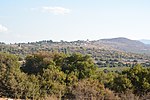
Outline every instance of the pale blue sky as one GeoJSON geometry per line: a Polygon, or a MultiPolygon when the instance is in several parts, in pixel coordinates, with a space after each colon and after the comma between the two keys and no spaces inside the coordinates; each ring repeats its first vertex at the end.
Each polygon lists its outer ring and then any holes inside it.
{"type": "Polygon", "coordinates": [[[44,40],[52,40],[56,41],[65,40],[69,41],[74,40],[87,40],[85,39],[94,40],[105,38],[122,37],[126,37],[132,39],[150,39],[150,0],[0,0],[0,41],[8,43],[21,42],[35,41],[44,40]]]}

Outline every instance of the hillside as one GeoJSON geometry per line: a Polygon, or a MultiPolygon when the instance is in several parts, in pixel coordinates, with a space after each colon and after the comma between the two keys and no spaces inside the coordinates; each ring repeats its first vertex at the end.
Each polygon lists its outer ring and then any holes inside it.
{"type": "Polygon", "coordinates": [[[27,55],[37,52],[41,51],[56,52],[62,52],[66,54],[71,54],[76,52],[79,53],[86,55],[86,54],[91,55],[97,65],[101,67],[105,67],[109,66],[113,67],[120,66],[131,66],[137,62],[142,64],[145,66],[149,66],[150,64],[150,47],[149,47],[143,43],[140,42],[135,40],[131,40],[126,38],[115,38],[111,39],[103,39],[92,41],[85,41],[81,40],[69,42],[66,41],[54,42],[51,40],[47,40],[36,42],[9,44],[1,43],[0,46],[0,51],[3,52],[7,52],[21,56],[23,58],[27,55]]]}
{"type": "Polygon", "coordinates": [[[75,47],[92,48],[100,49],[111,50],[127,52],[135,53],[146,54],[150,55],[150,45],[148,45],[136,40],[132,40],[125,38],[121,37],[119,38],[103,39],[90,41],[86,40],[88,41],[81,40],[68,42],[66,41],[54,42],[51,40],[47,40],[35,42],[21,43],[9,44],[9,45],[2,42],[0,43],[1,49],[0,47],[0,51],[7,51],[6,49],[10,49],[9,51],[13,51],[19,49],[17,50],[29,51],[44,50],[48,50],[54,48],[58,48],[75,47]]]}
{"type": "Polygon", "coordinates": [[[74,41],[68,42],[66,41],[54,42],[51,40],[46,40],[35,42],[22,43],[18,43],[6,45],[5,43],[1,42],[0,43],[1,47],[3,48],[0,49],[4,48],[2,47],[3,46],[7,48],[8,46],[8,48],[12,47],[10,48],[21,49],[32,49],[30,48],[35,49],[46,49],[55,48],[59,47],[57,48],[66,47],[78,47],[93,48],[109,50],[113,50],[120,51],[129,52],[133,53],[148,54],[150,55],[150,45],[146,44],[145,44],[142,42],[135,40],[131,40],[126,38],[120,37],[118,38],[104,39],[89,41],[88,39],[87,41],[81,40],[74,41]]]}
{"type": "Polygon", "coordinates": [[[117,50],[121,50],[125,52],[139,53],[143,53],[150,54],[150,46],[147,45],[141,42],[136,40],[132,40],[125,38],[120,37],[122,38],[118,38],[106,39],[102,39],[98,40],[95,42],[97,45],[101,45],[102,44],[109,47],[117,50]]]}
{"type": "Polygon", "coordinates": [[[120,37],[118,38],[104,39],[89,41],[88,39],[87,41],[81,40],[68,42],[66,41],[54,42],[51,40],[45,40],[36,42],[20,43],[10,44],[6,44],[2,42],[0,44],[0,51],[10,51],[10,52],[14,51],[16,52],[17,50],[22,51],[26,51],[26,53],[30,52],[30,51],[32,52],[40,50],[47,50],[51,51],[52,49],[63,48],[75,47],[92,48],[98,49],[111,50],[117,51],[128,52],[133,53],[146,54],[150,55],[150,45],[147,45],[141,42],[140,41],[127,39],[127,38],[120,37]]]}

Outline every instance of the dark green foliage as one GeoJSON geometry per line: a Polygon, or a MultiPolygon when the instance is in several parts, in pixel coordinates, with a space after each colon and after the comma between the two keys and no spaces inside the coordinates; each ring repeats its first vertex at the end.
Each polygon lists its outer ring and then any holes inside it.
{"type": "Polygon", "coordinates": [[[26,57],[26,61],[24,65],[23,64],[22,69],[25,73],[32,74],[41,74],[43,73],[43,69],[46,69],[51,66],[55,66],[60,67],[61,64],[62,66],[63,60],[65,57],[65,55],[61,53],[54,53],[42,52],[38,52],[40,53],[36,53],[32,55],[26,57]]]}
{"type": "Polygon", "coordinates": [[[57,96],[59,96],[60,91],[62,94],[63,94],[65,90],[65,85],[64,81],[66,77],[66,75],[61,71],[55,67],[50,66],[52,67],[49,68],[44,70],[43,74],[41,75],[39,79],[40,83],[40,92],[41,96],[46,96],[54,94],[57,96]]]}
{"type": "Polygon", "coordinates": [[[140,94],[140,95],[145,93],[150,92],[150,77],[149,79],[150,71],[148,67],[148,69],[144,68],[140,65],[136,65],[136,66],[132,68],[128,71],[124,71],[123,74],[126,74],[128,79],[130,80],[133,85],[134,91],[135,93],[140,94]]]}
{"type": "Polygon", "coordinates": [[[132,89],[132,84],[130,80],[125,76],[124,75],[120,75],[116,77],[115,77],[112,83],[111,84],[112,87],[111,87],[114,91],[115,89],[115,92],[121,93],[126,91],[132,89]]]}
{"type": "MultiPolygon", "coordinates": [[[[72,54],[68,55],[63,53],[49,52],[38,52],[26,57],[25,62],[20,62],[17,56],[10,54],[4,53],[0,53],[0,97],[22,98],[23,99],[31,99],[35,100],[50,99],[50,97],[71,99],[102,99],[106,100],[113,99],[123,99],[131,97],[135,98],[139,97],[135,95],[143,96],[150,92],[150,68],[145,68],[140,65],[135,66],[126,70],[118,72],[105,71],[105,72],[99,70],[97,66],[94,63],[94,62],[89,55],[84,55],[77,53],[72,54]],[[120,94],[118,98],[111,90],[115,91],[115,92],[120,94]],[[132,94],[128,96],[126,92],[130,91],[132,94]],[[110,89],[106,89],[106,87],[109,88],[110,89]]],[[[109,61],[113,61],[111,58],[109,61]]]]}
{"type": "MultiPolygon", "coordinates": [[[[78,81],[79,80],[85,78],[90,78],[95,72],[97,67],[95,65],[93,61],[90,56],[86,55],[84,56],[80,54],[64,55],[66,54],[60,53],[54,53],[44,52],[40,52],[26,57],[26,61],[22,67],[21,68],[21,69],[23,72],[28,74],[28,76],[30,76],[35,75],[35,76],[40,84],[38,84],[39,93],[42,98],[46,97],[50,95],[54,95],[55,94],[58,98],[60,94],[61,92],[61,95],[65,93],[66,85],[71,85],[78,81]]],[[[32,97],[33,99],[33,96],[29,96],[27,97],[32,97]]]]}
{"type": "Polygon", "coordinates": [[[150,73],[150,69],[148,68],[144,68],[140,65],[138,65],[134,66],[135,67],[128,69],[130,70],[125,70],[116,77],[115,76],[112,82],[110,82],[110,85],[108,87],[117,92],[120,93],[124,92],[124,93],[129,90],[133,91],[133,93],[135,93],[137,95],[143,95],[149,92],[150,92],[150,79],[149,77],[150,73]]]}
{"type": "Polygon", "coordinates": [[[17,62],[18,58],[16,56],[7,54],[5,53],[0,53],[0,91],[2,95],[6,95],[10,96],[8,95],[13,94],[13,91],[10,90],[10,88],[14,88],[15,87],[17,82],[16,82],[15,78],[17,77],[17,74],[19,70],[18,71],[19,67],[19,63],[17,62]],[[13,85],[15,86],[12,86],[13,85]]]}
{"type": "Polygon", "coordinates": [[[62,71],[67,74],[71,74],[71,73],[73,74],[74,73],[75,77],[76,75],[78,79],[81,79],[91,77],[94,73],[96,69],[96,66],[95,66],[93,61],[90,56],[86,55],[87,56],[84,56],[80,54],[72,54],[71,56],[67,57],[64,61],[63,65],[62,66],[62,71]]]}
{"type": "Polygon", "coordinates": [[[24,72],[23,74],[20,70],[20,65],[18,61],[18,58],[16,56],[8,54],[0,53],[0,95],[3,96],[17,98],[28,98],[26,97],[32,98],[30,97],[34,98],[37,98],[39,91],[38,93],[39,89],[38,83],[39,85],[37,78],[34,76],[27,76],[24,72]]]}

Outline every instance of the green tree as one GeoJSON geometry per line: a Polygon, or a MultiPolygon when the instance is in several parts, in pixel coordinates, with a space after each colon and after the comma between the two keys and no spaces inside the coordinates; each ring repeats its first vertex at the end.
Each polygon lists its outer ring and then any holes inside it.
{"type": "Polygon", "coordinates": [[[64,81],[66,77],[66,75],[56,67],[55,66],[51,66],[47,69],[46,70],[45,68],[43,73],[40,77],[40,93],[42,97],[45,97],[49,95],[56,95],[58,98],[61,92],[62,95],[65,91],[65,85],[64,81]]]}
{"type": "Polygon", "coordinates": [[[132,89],[133,87],[131,82],[127,77],[123,75],[118,75],[120,76],[115,77],[112,83],[111,84],[110,88],[114,90],[116,92],[120,93],[124,92],[124,93],[128,90],[132,89]]]}
{"type": "MultiPolygon", "coordinates": [[[[73,74],[79,79],[87,78],[92,76],[95,72],[97,67],[95,65],[93,61],[89,55],[83,55],[75,53],[71,55],[66,58],[65,59],[63,64],[61,68],[62,68],[62,71],[68,75],[67,78],[68,80],[69,75],[72,74],[73,74]]],[[[68,81],[67,79],[66,81],[68,81]]]]}
{"type": "Polygon", "coordinates": [[[66,56],[62,53],[56,53],[42,52],[38,52],[40,53],[36,53],[32,55],[27,56],[25,60],[27,61],[25,63],[23,67],[22,65],[22,69],[25,73],[32,74],[36,74],[36,76],[39,72],[41,74],[43,73],[43,69],[47,69],[49,66],[50,65],[54,65],[58,67],[60,67],[61,64],[62,66],[63,60],[65,57],[66,56]]]}
{"type": "Polygon", "coordinates": [[[131,80],[131,84],[132,83],[134,88],[134,92],[140,95],[144,94],[148,92],[150,92],[150,78],[149,77],[150,73],[149,69],[144,68],[140,65],[137,65],[135,66],[129,70],[125,71],[123,71],[123,74],[126,74],[129,80],[131,80]]]}
{"type": "Polygon", "coordinates": [[[16,88],[14,87],[18,84],[17,83],[15,79],[16,75],[17,76],[15,73],[19,72],[20,65],[18,61],[18,58],[16,56],[5,53],[0,53],[0,93],[1,91],[2,95],[7,96],[14,96],[14,91],[11,89],[16,88]]]}
{"type": "Polygon", "coordinates": [[[31,76],[31,77],[26,74],[22,72],[21,72],[20,68],[20,64],[18,60],[18,57],[13,55],[4,53],[0,53],[0,73],[1,71],[0,76],[0,92],[2,96],[14,98],[37,98],[39,97],[38,93],[39,89],[38,79],[34,76],[31,76]]]}

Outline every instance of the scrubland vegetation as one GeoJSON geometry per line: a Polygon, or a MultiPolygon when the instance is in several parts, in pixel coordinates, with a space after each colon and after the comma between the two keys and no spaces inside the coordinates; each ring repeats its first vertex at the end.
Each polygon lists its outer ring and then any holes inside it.
{"type": "Polygon", "coordinates": [[[96,63],[95,64],[93,59],[88,55],[83,55],[78,53],[68,54],[53,52],[38,52],[30,55],[26,56],[25,60],[19,61],[19,57],[11,54],[5,53],[0,53],[0,96],[3,97],[15,98],[28,99],[41,100],[60,99],[64,100],[68,99],[73,100],[71,99],[82,100],[121,100],[144,100],[150,98],[149,94],[150,92],[150,67],[145,68],[138,64],[134,64],[136,65],[123,70],[118,72],[113,71],[106,71],[100,70],[96,63]]]}

